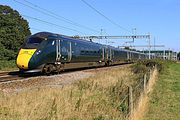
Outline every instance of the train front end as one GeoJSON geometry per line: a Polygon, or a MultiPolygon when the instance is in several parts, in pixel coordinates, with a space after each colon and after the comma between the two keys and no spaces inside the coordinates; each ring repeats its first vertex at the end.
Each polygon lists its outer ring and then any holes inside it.
{"type": "Polygon", "coordinates": [[[37,60],[39,60],[38,55],[41,51],[41,47],[40,47],[42,43],[45,39],[44,37],[40,36],[38,35],[40,34],[37,34],[30,36],[22,46],[20,50],[19,51],[16,61],[16,64],[20,71],[24,73],[25,72],[38,72],[41,70],[37,68],[40,66],[37,60]]]}
{"type": "Polygon", "coordinates": [[[24,70],[25,71],[29,69],[30,67],[29,68],[30,64],[29,66],[30,61],[32,61],[32,57],[36,50],[37,49],[31,49],[21,48],[17,57],[16,63],[18,68],[23,71],[24,70]]]}

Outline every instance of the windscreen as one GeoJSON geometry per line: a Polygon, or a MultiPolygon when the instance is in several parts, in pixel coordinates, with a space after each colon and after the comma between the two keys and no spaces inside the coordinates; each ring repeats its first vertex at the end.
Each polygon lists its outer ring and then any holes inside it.
{"type": "Polygon", "coordinates": [[[24,45],[23,44],[22,48],[29,48],[30,49],[37,48],[44,39],[45,38],[35,37],[31,37],[29,38],[28,38],[24,45]]]}
{"type": "Polygon", "coordinates": [[[44,40],[42,38],[36,37],[31,37],[33,38],[29,38],[27,42],[27,44],[39,44],[44,40]]]}

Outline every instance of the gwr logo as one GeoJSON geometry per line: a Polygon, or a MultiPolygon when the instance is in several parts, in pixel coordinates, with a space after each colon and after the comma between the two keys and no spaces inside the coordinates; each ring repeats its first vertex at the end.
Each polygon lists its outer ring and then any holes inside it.
{"type": "Polygon", "coordinates": [[[28,54],[28,51],[25,51],[22,53],[27,54],[28,54]]]}

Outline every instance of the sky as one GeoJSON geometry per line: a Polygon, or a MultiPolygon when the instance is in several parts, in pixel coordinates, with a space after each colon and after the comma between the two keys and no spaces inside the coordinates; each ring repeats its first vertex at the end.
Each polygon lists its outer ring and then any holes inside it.
{"type": "MultiPolygon", "coordinates": [[[[0,5],[7,5],[16,10],[29,22],[30,29],[32,34],[42,31],[46,31],[61,34],[72,36],[77,35],[81,36],[92,35],[131,35],[135,34],[138,35],[144,35],[151,34],[151,44],[161,45],[165,45],[165,47],[161,47],[155,48],[157,50],[170,49],[174,51],[180,51],[180,0],[84,0],[99,12],[103,15],[101,15],[91,8],[81,0],[22,0],[0,0],[0,5]],[[108,18],[109,20],[105,19],[108,18]]],[[[106,40],[103,39],[94,41],[97,42],[114,46],[119,46],[126,45],[125,42],[132,40],[130,39],[118,39],[106,40]]],[[[133,43],[127,45],[148,45],[148,40],[144,39],[138,39],[133,43]]],[[[136,49],[148,49],[145,47],[141,48],[136,49]]]]}

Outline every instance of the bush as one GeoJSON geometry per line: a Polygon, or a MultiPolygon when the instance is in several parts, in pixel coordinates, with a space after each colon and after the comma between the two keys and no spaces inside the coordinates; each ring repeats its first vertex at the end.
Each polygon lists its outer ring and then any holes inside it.
{"type": "Polygon", "coordinates": [[[132,66],[132,71],[137,74],[138,73],[145,73],[149,70],[147,69],[151,69],[156,66],[159,72],[163,72],[168,66],[168,64],[170,64],[174,61],[167,61],[158,59],[154,59],[152,60],[148,60],[140,61],[136,63],[132,66]]]}
{"type": "Polygon", "coordinates": [[[1,60],[0,63],[0,70],[4,70],[15,69],[17,68],[15,62],[15,60],[5,61],[6,60],[1,60]]]}

